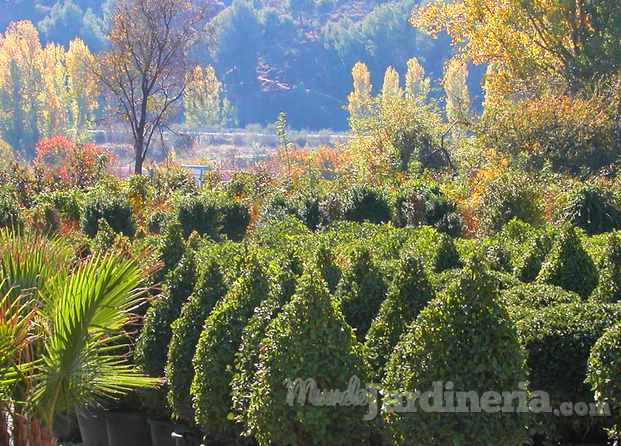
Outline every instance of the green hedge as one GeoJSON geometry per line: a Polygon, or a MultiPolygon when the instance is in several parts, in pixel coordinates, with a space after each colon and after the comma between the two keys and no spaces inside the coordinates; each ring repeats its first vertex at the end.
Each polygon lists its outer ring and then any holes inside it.
{"type": "Polygon", "coordinates": [[[81,225],[83,233],[89,237],[94,237],[98,231],[98,220],[104,218],[115,233],[120,233],[130,238],[134,237],[135,231],[134,214],[130,202],[123,196],[119,196],[109,191],[96,191],[88,196],[83,206],[81,225]]]}

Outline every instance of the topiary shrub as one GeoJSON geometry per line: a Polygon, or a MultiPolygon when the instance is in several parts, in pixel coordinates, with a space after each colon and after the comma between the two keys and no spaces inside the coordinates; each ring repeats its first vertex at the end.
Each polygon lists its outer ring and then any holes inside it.
{"type": "Polygon", "coordinates": [[[234,200],[222,200],[218,207],[221,214],[221,219],[222,233],[226,235],[230,240],[238,242],[244,238],[250,221],[250,206],[245,202],[234,200]]]}
{"type": "Polygon", "coordinates": [[[311,267],[300,280],[300,284],[291,302],[286,305],[278,317],[271,322],[263,339],[258,367],[248,409],[246,435],[254,435],[260,445],[279,444],[313,445],[318,444],[325,446],[362,443],[368,434],[363,418],[368,408],[359,406],[333,406],[287,404],[287,387],[284,383],[286,379],[295,380],[312,378],[321,388],[345,390],[352,376],[356,376],[365,384],[368,372],[354,334],[331,299],[318,271],[311,267]]]}
{"type": "Polygon", "coordinates": [[[621,213],[615,208],[611,194],[599,187],[588,186],[581,189],[571,196],[563,217],[565,222],[572,224],[585,230],[590,235],[594,235],[612,231],[612,229],[621,229],[621,213]]]}
{"type": "Polygon", "coordinates": [[[135,233],[135,224],[133,218],[133,213],[130,202],[124,197],[102,191],[97,191],[89,196],[86,200],[83,208],[81,225],[83,233],[89,237],[93,237],[97,234],[98,228],[98,222],[101,218],[105,219],[114,232],[123,234],[131,239],[135,233]]]}
{"type": "Polygon", "coordinates": [[[240,432],[233,419],[230,386],[233,375],[231,369],[234,364],[235,355],[241,341],[242,331],[258,305],[269,296],[269,284],[263,267],[254,253],[252,253],[239,278],[231,287],[225,297],[218,302],[206,320],[197,347],[193,361],[195,373],[190,392],[195,413],[195,420],[207,436],[217,440],[221,439],[229,440],[240,432]]]}
{"type": "Polygon", "coordinates": [[[502,301],[506,305],[514,319],[523,318],[531,312],[536,311],[549,306],[564,304],[576,303],[581,300],[580,296],[575,293],[567,291],[560,287],[543,283],[529,283],[501,291],[500,296],[502,301]]]}
{"type": "MultiPolygon", "coordinates": [[[[614,422],[618,423],[619,417],[621,417],[621,323],[607,329],[595,344],[591,350],[588,362],[586,382],[591,384],[597,403],[608,405],[609,411],[613,418],[614,422]]],[[[610,440],[621,440],[621,433],[619,425],[617,424],[607,429],[610,440]]]]}
{"type": "Polygon", "coordinates": [[[334,193],[329,193],[319,202],[320,222],[320,226],[324,227],[343,218],[343,210],[344,206],[343,202],[343,198],[340,194],[334,193]]]}
{"type": "Polygon", "coordinates": [[[297,213],[302,222],[312,231],[315,231],[319,226],[321,222],[321,214],[320,210],[321,196],[315,191],[306,191],[300,195],[298,202],[298,209],[297,213]]]}
{"type": "Polygon", "coordinates": [[[364,247],[356,247],[349,257],[349,265],[345,270],[335,293],[335,298],[339,303],[345,319],[354,329],[358,340],[362,342],[367,332],[378,313],[380,306],[386,297],[387,287],[383,274],[375,264],[368,248],[364,247]]]}
{"type": "Polygon", "coordinates": [[[394,202],[394,216],[393,220],[395,227],[401,228],[408,226],[418,226],[424,223],[427,211],[427,203],[426,188],[423,186],[400,189],[397,193],[394,202]]]}
{"type": "Polygon", "coordinates": [[[519,280],[525,283],[530,283],[535,281],[545,260],[548,256],[552,248],[552,237],[547,234],[536,236],[527,252],[520,260],[516,270],[516,275],[519,280]]]}
{"type": "Polygon", "coordinates": [[[169,212],[163,211],[156,211],[151,214],[147,222],[147,228],[150,233],[155,234],[160,234],[165,230],[166,224],[170,221],[172,217],[169,212]]]}
{"type": "Polygon", "coordinates": [[[171,325],[172,336],[168,347],[165,374],[168,385],[168,403],[175,417],[183,420],[191,425],[194,423],[194,412],[190,395],[190,389],[194,374],[192,359],[195,354],[197,344],[205,322],[215,304],[225,295],[226,289],[220,267],[212,257],[198,264],[198,278],[193,293],[182,307],[179,317],[171,325]]]}
{"type": "MultiPolygon", "coordinates": [[[[522,344],[528,352],[527,364],[530,370],[529,381],[532,389],[548,392],[551,408],[558,408],[562,402],[571,402],[575,405],[580,402],[593,403],[593,393],[585,382],[587,367],[587,362],[592,347],[607,328],[617,323],[621,314],[621,309],[613,305],[580,302],[568,304],[544,307],[530,313],[516,323],[522,344]]],[[[551,413],[534,414],[538,425],[538,430],[547,435],[550,440],[563,439],[568,442],[574,442],[583,437],[587,431],[593,428],[595,419],[580,416],[558,417],[551,413]]]]}
{"type": "Polygon", "coordinates": [[[328,245],[322,245],[316,250],[314,262],[326,283],[330,294],[335,293],[336,290],[342,275],[341,270],[335,262],[334,254],[328,245]]]}
{"type": "MultiPolygon", "coordinates": [[[[520,345],[516,331],[508,319],[508,314],[499,302],[496,290],[485,273],[481,264],[470,262],[464,270],[460,281],[425,307],[396,346],[386,366],[383,390],[388,391],[432,391],[435,382],[453,382],[454,391],[476,392],[480,395],[487,391],[512,392],[524,389],[527,373],[525,366],[525,353],[520,345]]],[[[417,413],[386,413],[384,417],[387,438],[392,445],[517,445],[527,440],[528,413],[518,411],[493,413],[469,411],[452,413],[418,410],[417,413]]],[[[471,401],[463,404],[472,409],[476,408],[471,401]]],[[[389,394],[384,402],[393,403],[389,394]]],[[[518,406],[514,399],[512,407],[518,406]]]]}
{"type": "Polygon", "coordinates": [[[194,231],[201,235],[206,235],[212,238],[217,239],[218,232],[221,226],[221,213],[218,204],[214,198],[203,196],[186,196],[180,202],[177,209],[177,220],[179,221],[184,237],[188,237],[194,231]]]}
{"type": "MultiPolygon", "coordinates": [[[[172,323],[180,316],[181,308],[192,293],[197,279],[197,262],[195,253],[189,249],[174,270],[167,275],[163,287],[162,294],[153,301],[144,318],[142,329],[136,343],[135,355],[137,364],[142,372],[153,377],[163,377],[165,373],[168,347],[172,337],[172,323]]],[[[167,407],[166,393],[168,389],[164,386],[157,389],[149,389],[142,392],[144,405],[154,411],[162,410],[167,407]]]]}
{"type": "Polygon", "coordinates": [[[434,272],[439,273],[451,269],[462,268],[463,266],[460,256],[456,248],[453,238],[443,233],[440,237],[439,243],[436,252],[434,266],[434,272]]]}
{"type": "Polygon", "coordinates": [[[574,291],[584,299],[588,297],[598,284],[598,271],[592,259],[583,247],[581,242],[573,226],[569,225],[564,227],[560,235],[556,241],[550,254],[543,265],[539,274],[536,280],[559,286],[569,291],[574,291]]]}
{"type": "Polygon", "coordinates": [[[453,237],[460,237],[463,233],[464,228],[462,219],[457,207],[457,203],[453,200],[448,198],[441,192],[439,188],[435,187],[430,189],[427,195],[427,211],[425,217],[425,223],[435,228],[438,232],[447,234],[453,237]]]}
{"type": "Polygon", "coordinates": [[[618,235],[613,233],[607,237],[606,252],[600,272],[598,285],[590,298],[595,301],[613,303],[621,301],[621,245],[619,241],[618,235]]]}
{"type": "Polygon", "coordinates": [[[491,270],[508,273],[513,273],[513,267],[511,263],[511,257],[510,253],[501,243],[495,243],[487,247],[486,251],[487,257],[487,261],[491,270]]]}
{"type": "Polygon", "coordinates": [[[399,261],[398,266],[386,298],[380,307],[378,314],[367,333],[365,345],[365,355],[377,376],[382,377],[383,369],[393,349],[402,334],[428,302],[434,298],[435,294],[428,280],[420,259],[414,252],[407,252],[399,261]]]}
{"type": "Polygon", "coordinates": [[[298,209],[298,203],[295,199],[280,192],[275,192],[268,197],[265,203],[261,208],[259,213],[259,217],[257,221],[257,227],[272,224],[270,222],[284,220],[292,216],[299,220],[298,209]]]}
{"type": "Polygon", "coordinates": [[[364,185],[358,185],[348,191],[346,200],[343,207],[343,214],[345,220],[356,222],[362,222],[366,221],[377,224],[385,223],[391,220],[389,200],[384,196],[384,192],[379,189],[364,185]]]}

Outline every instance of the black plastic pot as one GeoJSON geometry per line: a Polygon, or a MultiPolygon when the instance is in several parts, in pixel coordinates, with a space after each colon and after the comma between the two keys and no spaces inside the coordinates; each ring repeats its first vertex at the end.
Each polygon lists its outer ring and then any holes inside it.
{"type": "Polygon", "coordinates": [[[151,433],[149,426],[147,422],[147,417],[146,413],[132,412],[128,413],[122,412],[109,412],[105,415],[107,427],[109,446],[127,446],[131,445],[142,446],[152,446],[151,433]]]}
{"type": "Polygon", "coordinates": [[[80,442],[80,430],[76,413],[73,411],[60,413],[54,416],[52,427],[52,435],[57,442],[80,442]]]}
{"type": "Polygon", "coordinates": [[[176,440],[176,446],[202,446],[199,440],[199,436],[194,432],[190,430],[182,429],[183,430],[176,431],[172,433],[172,437],[176,440]]]}
{"type": "Polygon", "coordinates": [[[184,427],[180,425],[172,422],[167,419],[156,418],[147,420],[150,426],[152,441],[152,446],[176,446],[176,442],[172,435],[174,431],[184,427]]]}
{"type": "Polygon", "coordinates": [[[82,439],[83,446],[109,446],[106,421],[104,415],[106,412],[100,408],[88,408],[81,412],[77,412],[77,417],[82,439]]]}

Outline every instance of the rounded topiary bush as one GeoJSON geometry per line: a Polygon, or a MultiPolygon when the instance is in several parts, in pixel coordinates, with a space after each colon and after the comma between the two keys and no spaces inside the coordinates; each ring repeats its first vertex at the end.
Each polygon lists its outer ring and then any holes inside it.
{"type": "Polygon", "coordinates": [[[423,186],[418,187],[411,187],[402,189],[398,191],[394,200],[394,217],[393,219],[395,227],[418,226],[424,223],[427,211],[427,189],[423,186]]]}
{"type": "Polygon", "coordinates": [[[438,187],[432,187],[427,194],[427,209],[425,217],[425,224],[432,226],[440,233],[444,233],[453,237],[460,237],[463,233],[464,228],[462,219],[458,209],[456,201],[445,196],[438,187]]]}
{"type": "Polygon", "coordinates": [[[298,215],[301,220],[310,230],[315,231],[319,226],[321,222],[321,214],[320,210],[321,196],[315,191],[304,191],[300,196],[298,202],[298,215]]]}
{"type": "Polygon", "coordinates": [[[83,233],[90,237],[94,237],[98,231],[98,223],[101,218],[105,219],[108,224],[115,233],[120,233],[131,238],[135,233],[135,226],[131,204],[127,198],[103,191],[97,191],[89,196],[86,200],[83,207],[81,225],[83,233]]]}
{"type": "Polygon", "coordinates": [[[591,297],[595,301],[612,303],[621,301],[621,245],[617,234],[610,234],[607,239],[606,248],[606,252],[600,273],[598,285],[595,289],[591,297]]]}
{"type": "Polygon", "coordinates": [[[591,186],[587,186],[576,192],[570,199],[564,214],[565,221],[583,229],[590,235],[594,235],[609,232],[612,230],[621,228],[621,214],[614,204],[610,193],[600,188],[591,186]]]}
{"type": "Polygon", "coordinates": [[[520,285],[500,292],[502,302],[506,305],[514,319],[518,319],[524,317],[532,311],[537,311],[543,308],[554,305],[576,303],[581,300],[580,296],[575,293],[567,291],[560,287],[553,285],[542,283],[531,283],[520,285]]]}
{"type": "Polygon", "coordinates": [[[335,293],[335,298],[340,304],[345,319],[355,330],[358,340],[362,341],[376,316],[382,303],[386,296],[387,286],[382,273],[374,261],[368,247],[356,247],[349,257],[349,265],[344,271],[335,293]]]}
{"type": "Polygon", "coordinates": [[[269,296],[270,290],[264,267],[256,256],[256,253],[252,252],[239,277],[231,286],[225,297],[218,302],[206,320],[197,347],[193,361],[195,373],[190,391],[195,412],[195,420],[207,436],[213,439],[230,439],[240,432],[233,419],[230,383],[233,377],[232,370],[236,353],[241,341],[242,332],[257,306],[269,296]]]}
{"type": "MultiPolygon", "coordinates": [[[[496,290],[484,272],[481,264],[469,262],[459,282],[424,308],[396,346],[386,366],[383,384],[384,392],[397,391],[431,391],[437,381],[450,390],[450,381],[455,392],[476,392],[480,396],[489,391],[501,393],[523,390],[527,375],[524,352],[506,311],[499,302],[496,290]]],[[[484,411],[476,412],[476,405],[469,400],[456,407],[473,409],[451,413],[422,410],[422,406],[414,413],[386,413],[384,417],[387,439],[394,445],[516,445],[522,444],[527,438],[528,410],[491,413],[484,411]]],[[[393,400],[388,393],[384,403],[393,404],[393,400]]],[[[518,403],[512,401],[514,409],[518,403]]]]}
{"type": "Polygon", "coordinates": [[[559,286],[569,291],[577,292],[584,300],[589,296],[598,284],[598,271],[592,259],[583,246],[573,226],[569,225],[564,227],[560,235],[555,242],[554,246],[550,254],[544,263],[536,280],[559,286]]]}
{"type": "Polygon", "coordinates": [[[215,199],[205,196],[186,196],[180,202],[177,209],[177,220],[179,221],[184,236],[187,237],[194,231],[201,235],[206,235],[212,238],[216,238],[221,225],[221,214],[218,204],[215,199]]]}
{"type": "Polygon", "coordinates": [[[345,220],[356,222],[362,222],[366,221],[377,224],[385,223],[391,220],[390,208],[390,204],[383,191],[379,189],[364,185],[358,185],[348,191],[346,200],[343,207],[343,214],[345,220]]]}
{"type": "MultiPolygon", "coordinates": [[[[593,403],[593,392],[585,382],[588,358],[592,347],[607,328],[617,323],[621,314],[621,309],[616,305],[579,302],[568,304],[544,307],[530,313],[516,323],[522,344],[528,352],[527,364],[530,371],[529,380],[531,389],[545,391],[549,396],[551,408],[558,408],[562,402],[582,403],[593,403]]],[[[558,417],[551,413],[540,413],[535,415],[539,430],[545,433],[552,440],[564,437],[565,441],[576,441],[592,428],[596,419],[574,415],[569,417],[558,417]]]]}
{"type": "Polygon", "coordinates": [[[191,424],[194,424],[194,413],[190,393],[190,389],[194,374],[192,362],[204,323],[216,303],[225,295],[226,289],[220,267],[212,257],[198,264],[198,278],[193,293],[182,307],[179,317],[171,325],[172,336],[168,347],[165,374],[168,385],[168,403],[174,416],[191,424]]]}
{"type": "Polygon", "coordinates": [[[222,200],[219,206],[219,210],[221,214],[221,221],[222,231],[231,241],[241,241],[245,235],[251,218],[249,205],[245,202],[237,200],[222,200]]]}
{"type": "Polygon", "coordinates": [[[407,252],[399,261],[398,266],[386,298],[380,307],[378,314],[367,333],[365,345],[365,354],[376,376],[382,376],[384,367],[393,349],[402,334],[413,321],[419,313],[435,295],[424,271],[421,260],[414,252],[407,252]]]}
{"type": "Polygon", "coordinates": [[[462,268],[463,266],[460,256],[456,248],[453,238],[443,233],[440,237],[438,246],[436,252],[434,266],[434,272],[439,273],[451,269],[462,268]]]}
{"type": "MultiPolygon", "coordinates": [[[[592,348],[588,362],[588,368],[586,382],[591,384],[597,403],[603,404],[607,404],[609,413],[614,417],[614,421],[618,422],[621,412],[621,323],[607,329],[592,348]]],[[[619,425],[616,424],[608,430],[609,438],[615,440],[621,440],[621,433],[619,425]]]]}
{"type": "Polygon", "coordinates": [[[147,224],[147,228],[150,233],[155,234],[161,234],[165,228],[167,223],[171,220],[171,216],[169,212],[163,211],[156,211],[151,214],[148,219],[147,224]]]}
{"type": "Polygon", "coordinates": [[[351,378],[356,375],[363,384],[367,382],[368,372],[355,336],[335,304],[331,299],[318,271],[311,267],[305,273],[291,302],[285,305],[279,316],[271,322],[263,339],[257,372],[248,409],[246,434],[253,435],[262,446],[271,444],[309,446],[319,444],[326,446],[349,444],[362,444],[368,433],[363,418],[368,408],[363,406],[336,406],[300,404],[297,399],[288,403],[288,388],[284,380],[313,379],[321,389],[347,389],[351,378]]]}

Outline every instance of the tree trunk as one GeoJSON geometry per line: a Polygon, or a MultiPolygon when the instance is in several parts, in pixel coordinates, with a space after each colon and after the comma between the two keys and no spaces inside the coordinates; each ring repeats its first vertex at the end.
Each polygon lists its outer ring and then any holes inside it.
{"type": "Polygon", "coordinates": [[[134,173],[137,175],[142,175],[143,159],[143,149],[144,143],[142,139],[138,139],[134,145],[135,159],[135,166],[134,173]]]}
{"type": "Polygon", "coordinates": [[[6,413],[0,411],[0,446],[9,446],[9,441],[8,422],[8,418],[6,413]]]}

